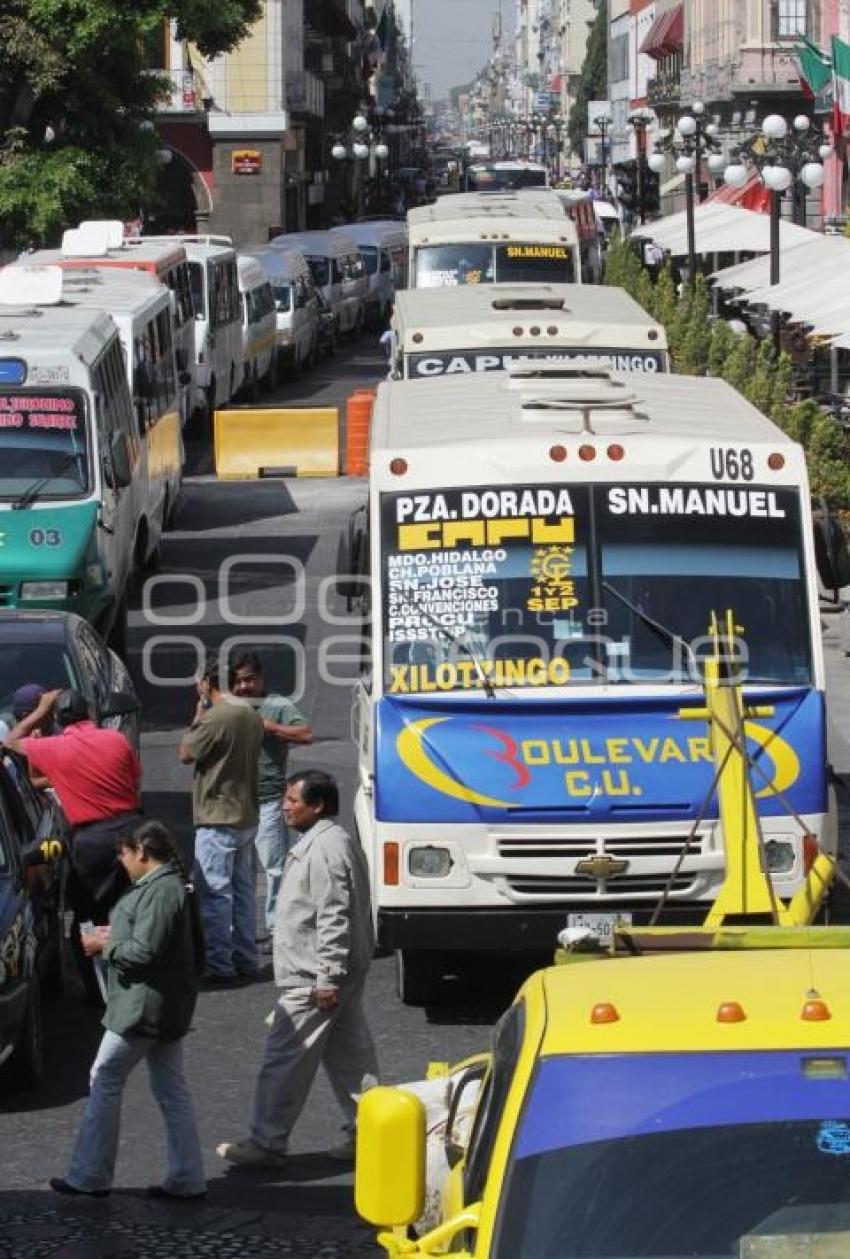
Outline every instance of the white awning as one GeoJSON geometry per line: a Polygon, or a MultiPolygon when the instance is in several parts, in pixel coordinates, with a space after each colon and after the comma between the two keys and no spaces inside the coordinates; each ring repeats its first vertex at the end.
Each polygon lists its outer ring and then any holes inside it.
{"type": "Polygon", "coordinates": [[[658,188],[659,197],[668,195],[682,187],[685,182],[685,174],[677,173],[658,188]]]}
{"type": "MultiPolygon", "coordinates": [[[[706,202],[694,208],[695,247],[697,255],[736,252],[768,253],[770,247],[770,215],[717,202],[706,202]]],[[[632,236],[651,238],[673,256],[682,256],[688,253],[686,211],[682,211],[636,229],[632,236]]],[[[780,245],[784,250],[811,240],[817,234],[783,220],[780,224],[780,245]]]]}
{"type": "Polygon", "coordinates": [[[770,286],[769,258],[755,259],[748,263],[716,272],[713,278],[720,288],[739,292],[742,302],[782,312],[793,321],[808,324],[817,332],[827,335],[850,336],[850,240],[842,237],[813,234],[813,239],[804,245],[782,252],[780,260],[780,283],[770,286]]]}

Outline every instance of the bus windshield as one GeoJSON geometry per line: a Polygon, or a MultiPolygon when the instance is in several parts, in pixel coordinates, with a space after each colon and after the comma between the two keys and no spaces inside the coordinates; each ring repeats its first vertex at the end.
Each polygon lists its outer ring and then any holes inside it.
{"type": "Polygon", "coordinates": [[[482,165],[468,168],[465,188],[469,191],[492,191],[513,190],[521,188],[546,186],[546,173],[543,168],[525,167],[498,167],[494,165],[482,165]]]}
{"type": "Polygon", "coordinates": [[[358,250],[364,266],[366,275],[372,275],[377,273],[378,269],[378,251],[377,247],[365,245],[358,245],[358,250]]]}
{"type": "Polygon", "coordinates": [[[307,260],[314,284],[318,286],[325,286],[330,283],[330,274],[329,259],[321,256],[309,255],[306,260],[307,260]]]}
{"type": "Polygon", "coordinates": [[[802,555],[799,498],[795,489],[702,485],[561,485],[438,490],[416,495],[385,495],[382,502],[382,533],[386,683],[390,693],[400,666],[418,665],[417,676],[428,679],[424,689],[457,690],[481,687],[482,660],[500,685],[525,685],[530,661],[547,661],[545,671],[536,666],[534,685],[585,684],[681,684],[700,681],[697,660],[711,653],[710,618],[732,608],[743,633],[738,648],[742,681],[801,686],[811,681],[811,641],[802,555]],[[590,550],[591,520],[597,544],[590,550]]]}
{"type": "Polygon", "coordinates": [[[788,1254],[782,1242],[850,1225],[850,1088],[846,1053],[754,1052],[717,1052],[550,1057],[539,1063],[515,1138],[497,1224],[493,1259],[680,1259],[685,1256],[719,1259],[752,1253],[741,1244],[743,1238],[761,1239],[753,1255],[788,1254]]]}
{"type": "Polygon", "coordinates": [[[541,244],[530,241],[496,245],[475,242],[419,247],[416,252],[416,284],[419,288],[442,287],[499,282],[571,283],[576,281],[573,251],[567,244],[541,244]]]}
{"type": "Polygon", "coordinates": [[[77,390],[18,390],[0,392],[0,498],[13,501],[29,493],[37,486],[39,499],[64,499],[81,497],[90,490],[90,471],[88,428],[84,396],[77,390]]]}

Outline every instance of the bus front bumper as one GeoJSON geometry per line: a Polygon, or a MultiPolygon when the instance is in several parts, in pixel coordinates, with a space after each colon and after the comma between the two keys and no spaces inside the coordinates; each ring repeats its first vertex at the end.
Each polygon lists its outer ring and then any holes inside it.
{"type": "MultiPolygon", "coordinates": [[[[515,953],[555,949],[558,933],[568,925],[568,914],[584,912],[598,916],[606,912],[629,914],[635,925],[648,925],[655,909],[652,904],[601,906],[598,901],[591,905],[572,904],[556,908],[550,906],[528,907],[411,910],[400,908],[378,910],[377,943],[383,949],[441,950],[456,953],[479,952],[515,953]]],[[[706,903],[671,902],[665,906],[662,920],[665,925],[693,925],[702,923],[709,907],[706,903]]]]}

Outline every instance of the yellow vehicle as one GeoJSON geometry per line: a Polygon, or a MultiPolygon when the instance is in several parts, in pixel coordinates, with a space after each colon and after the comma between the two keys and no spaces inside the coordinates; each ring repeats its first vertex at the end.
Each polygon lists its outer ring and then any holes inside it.
{"type": "Polygon", "coordinates": [[[442,1183],[425,1232],[409,1235],[425,1204],[426,1139],[424,1107],[411,1090],[379,1088],[363,1095],[358,1118],[356,1200],[361,1215],[384,1228],[378,1239],[390,1256],[451,1254],[484,1259],[655,1259],[690,1256],[749,1259],[837,1259],[850,1253],[850,1006],[846,996],[850,930],[809,926],[834,873],[832,858],[819,854],[807,885],[786,904],[771,893],[743,729],[751,712],[734,683],[721,676],[736,627],[730,614],[722,634],[712,625],[718,653],[706,666],[706,709],[727,850],[727,878],[702,928],[623,928],[610,951],[580,932],[562,933],[561,964],[531,976],[496,1028],[492,1052],[455,1069],[431,1068],[452,1081],[444,1125],[442,1183]]]}

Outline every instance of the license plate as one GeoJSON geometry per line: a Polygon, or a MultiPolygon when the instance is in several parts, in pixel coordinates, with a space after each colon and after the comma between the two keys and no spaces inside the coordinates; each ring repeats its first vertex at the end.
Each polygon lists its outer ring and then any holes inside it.
{"type": "Polygon", "coordinates": [[[604,942],[610,942],[617,926],[629,926],[633,920],[631,912],[607,913],[596,913],[574,912],[567,915],[567,927],[587,930],[604,942]]]}

